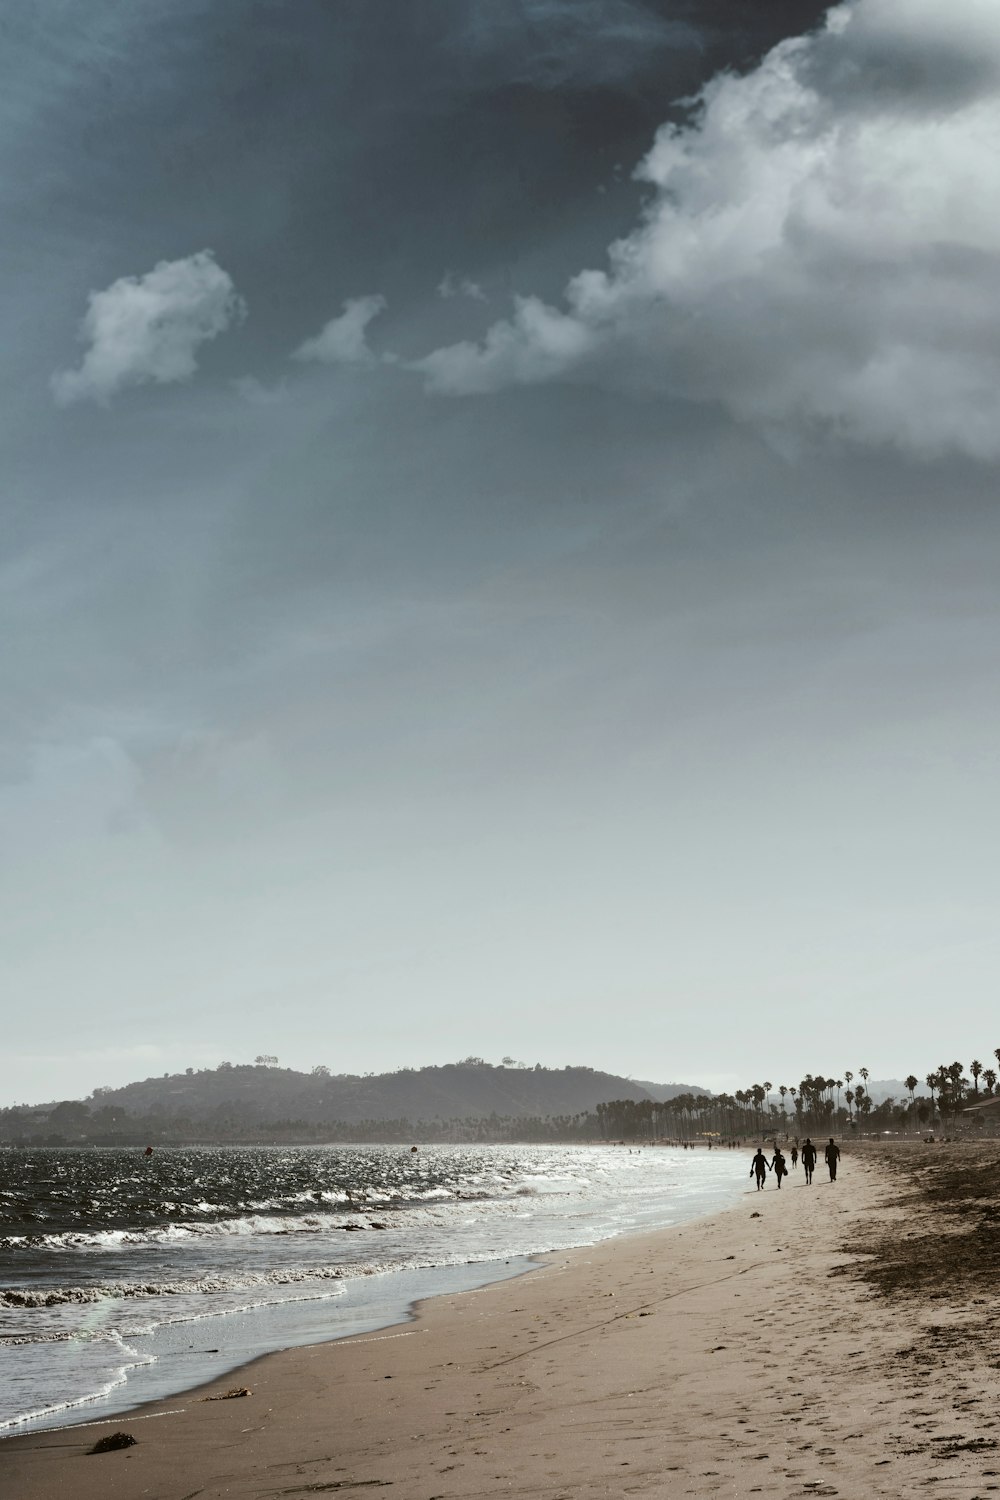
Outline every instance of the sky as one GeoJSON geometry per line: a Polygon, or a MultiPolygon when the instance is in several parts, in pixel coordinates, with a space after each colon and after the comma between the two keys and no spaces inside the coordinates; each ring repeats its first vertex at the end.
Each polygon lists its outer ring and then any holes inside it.
{"type": "Polygon", "coordinates": [[[893,1078],[993,1052],[999,940],[1000,352],[1000,10],[992,0],[858,0],[840,5],[724,0],[296,0],[164,0],[155,6],[39,0],[0,19],[0,380],[0,979],[6,1029],[0,1104],[70,1097],[155,1074],[275,1054],[284,1066],[374,1072],[483,1055],[728,1089],[850,1069],[893,1078]]]}

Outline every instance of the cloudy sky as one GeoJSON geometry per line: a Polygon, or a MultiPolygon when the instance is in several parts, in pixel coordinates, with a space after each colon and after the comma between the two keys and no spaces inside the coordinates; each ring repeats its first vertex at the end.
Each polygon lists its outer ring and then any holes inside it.
{"type": "Polygon", "coordinates": [[[0,788],[0,958],[6,1034],[2,1103],[48,1099],[166,1071],[273,1053],[289,1066],[374,1071],[480,1054],[730,1087],[852,1068],[895,1077],[993,1050],[1000,949],[1000,700],[996,694],[1000,558],[1000,8],[991,0],[861,0],[839,5],[721,0],[166,0],[155,6],[39,0],[0,22],[2,486],[0,788]]]}

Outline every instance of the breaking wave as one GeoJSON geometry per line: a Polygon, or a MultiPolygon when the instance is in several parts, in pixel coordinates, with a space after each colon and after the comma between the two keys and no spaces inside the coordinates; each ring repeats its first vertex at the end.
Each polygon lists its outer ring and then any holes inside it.
{"type": "Polygon", "coordinates": [[[373,1328],[406,1313],[395,1285],[426,1296],[427,1277],[447,1272],[475,1284],[507,1274],[531,1256],[710,1212],[742,1188],[742,1163],[717,1152],[690,1159],[665,1150],[632,1155],[607,1147],[469,1147],[429,1147],[416,1155],[408,1147],[280,1148],[162,1148],[146,1160],[137,1149],[11,1149],[0,1152],[0,1430],[44,1420],[67,1421],[83,1401],[112,1409],[184,1389],[263,1350],[334,1337],[367,1319],[373,1328]],[[491,1263],[486,1276],[471,1269],[491,1263]]]}

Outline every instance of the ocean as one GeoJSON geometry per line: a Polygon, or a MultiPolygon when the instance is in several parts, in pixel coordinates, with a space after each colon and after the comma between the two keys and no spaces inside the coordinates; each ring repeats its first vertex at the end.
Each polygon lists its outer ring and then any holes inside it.
{"type": "Polygon", "coordinates": [[[107,1416],[191,1388],[272,1350],[372,1331],[403,1320],[416,1300],[521,1274],[541,1254],[701,1217],[731,1205],[746,1186],[746,1153],[724,1150],[607,1146],[339,1146],[158,1148],[148,1157],[142,1149],[0,1148],[0,1436],[107,1416]]]}

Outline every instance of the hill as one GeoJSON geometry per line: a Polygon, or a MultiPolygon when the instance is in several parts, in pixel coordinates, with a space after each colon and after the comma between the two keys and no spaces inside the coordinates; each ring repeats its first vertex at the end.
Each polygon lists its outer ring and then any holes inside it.
{"type": "MultiPolygon", "coordinates": [[[[885,1079],[881,1080],[869,1079],[867,1086],[867,1091],[874,1104],[878,1104],[890,1098],[899,1103],[909,1100],[909,1093],[903,1080],[895,1079],[885,1079]]],[[[919,1082],[919,1091],[925,1095],[927,1091],[922,1077],[919,1082]]]]}
{"type": "Polygon", "coordinates": [[[119,1088],[96,1091],[86,1103],[94,1109],[121,1109],[133,1117],[154,1115],[161,1119],[207,1119],[223,1114],[236,1115],[246,1123],[294,1120],[313,1125],[381,1120],[448,1120],[486,1118],[571,1116],[594,1110],[597,1104],[615,1099],[646,1100],[653,1097],[644,1086],[622,1077],[581,1066],[558,1069],[493,1066],[476,1057],[459,1062],[376,1075],[334,1075],[321,1068],[305,1073],[261,1062],[250,1065],[221,1064],[218,1068],[148,1079],[119,1088]]]}
{"type": "Polygon", "coordinates": [[[639,1088],[644,1089],[655,1102],[661,1103],[688,1094],[696,1096],[712,1097],[712,1091],[702,1086],[688,1083],[673,1083],[661,1084],[645,1080],[632,1080],[639,1088]]]}

